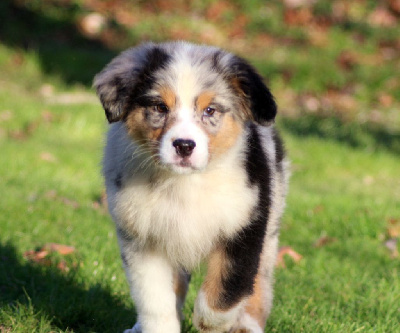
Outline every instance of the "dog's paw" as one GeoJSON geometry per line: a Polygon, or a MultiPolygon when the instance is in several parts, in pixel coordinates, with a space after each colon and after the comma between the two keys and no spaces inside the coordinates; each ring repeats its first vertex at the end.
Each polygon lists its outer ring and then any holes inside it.
{"type": "Polygon", "coordinates": [[[210,308],[208,304],[204,293],[200,291],[196,300],[194,308],[194,312],[193,321],[195,326],[200,332],[215,333],[229,332],[236,322],[242,307],[241,304],[228,310],[223,311],[215,309],[210,308]]]}
{"type": "Polygon", "coordinates": [[[140,323],[136,323],[132,328],[133,329],[128,329],[124,330],[124,332],[122,333],[142,333],[142,331],[140,323]]]}

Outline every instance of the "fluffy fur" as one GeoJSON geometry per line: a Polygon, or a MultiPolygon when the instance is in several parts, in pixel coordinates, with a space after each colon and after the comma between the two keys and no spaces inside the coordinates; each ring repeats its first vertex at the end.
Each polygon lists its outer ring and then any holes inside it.
{"type": "Polygon", "coordinates": [[[273,124],[277,109],[271,93],[256,72],[245,60],[217,48],[180,42],[159,44],[148,43],[128,50],[118,56],[95,77],[94,84],[110,124],[105,151],[103,168],[110,212],[115,223],[124,266],[138,314],[138,322],[127,332],[160,333],[180,333],[181,311],[190,277],[189,272],[203,262],[207,262],[208,270],[194,307],[194,324],[200,332],[262,332],[271,309],[273,270],[277,252],[280,217],[283,211],[287,184],[287,164],[282,144],[273,124]]]}

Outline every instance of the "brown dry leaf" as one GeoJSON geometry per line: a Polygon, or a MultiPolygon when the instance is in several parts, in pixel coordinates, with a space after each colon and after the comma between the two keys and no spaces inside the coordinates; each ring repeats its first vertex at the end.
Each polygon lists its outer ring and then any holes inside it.
{"type": "Polygon", "coordinates": [[[392,27],[396,25],[397,24],[397,20],[395,16],[389,11],[386,9],[382,7],[378,7],[369,15],[368,20],[369,23],[374,26],[383,27],[392,27]]]}
{"type": "Polygon", "coordinates": [[[392,218],[391,217],[388,221],[387,229],[387,233],[390,239],[391,238],[400,238],[400,219],[392,218]]]}
{"type": "Polygon", "coordinates": [[[293,259],[295,263],[297,263],[303,258],[300,254],[295,251],[289,246],[283,246],[285,247],[281,247],[278,252],[276,264],[277,267],[285,268],[286,267],[284,259],[284,256],[288,256],[292,258],[293,259]]]}
{"type": "MultiPolygon", "coordinates": [[[[41,248],[37,250],[31,250],[27,251],[23,254],[26,259],[32,262],[34,262],[43,266],[51,266],[55,264],[48,256],[52,253],[57,253],[64,256],[71,254],[76,251],[74,247],[61,244],[53,243],[48,243],[41,248]]],[[[66,272],[70,270],[65,260],[60,260],[62,261],[58,262],[56,267],[61,271],[66,272]]]]}
{"type": "Polygon", "coordinates": [[[316,248],[320,248],[332,243],[336,242],[337,240],[337,238],[326,236],[322,236],[315,242],[313,246],[316,248]]]}
{"type": "Polygon", "coordinates": [[[12,332],[12,329],[2,325],[0,325],[0,333],[8,333],[12,332]]]}
{"type": "Polygon", "coordinates": [[[349,117],[352,115],[352,111],[356,111],[358,106],[357,102],[354,97],[350,94],[346,92],[339,91],[333,90],[329,90],[323,95],[322,100],[322,109],[331,109],[335,110],[338,114],[349,117]]]}
{"type": "Polygon", "coordinates": [[[42,152],[40,155],[40,159],[47,162],[54,163],[57,161],[57,160],[54,155],[48,152],[42,152]]]}
{"type": "Polygon", "coordinates": [[[308,38],[311,44],[311,45],[319,47],[326,47],[328,46],[330,42],[330,38],[328,33],[328,29],[326,29],[311,27],[311,28],[307,30],[308,38]]]}
{"type": "Polygon", "coordinates": [[[56,252],[62,255],[67,255],[72,253],[75,252],[75,247],[70,246],[62,244],[54,243],[49,243],[45,245],[44,245],[43,249],[47,250],[50,252],[56,252]]]}
{"type": "Polygon", "coordinates": [[[206,18],[212,21],[213,21],[217,22],[223,19],[224,15],[228,12],[233,10],[234,8],[232,4],[227,1],[216,1],[218,2],[213,2],[209,7],[206,13],[206,18]]]}
{"type": "Polygon", "coordinates": [[[338,57],[336,61],[340,68],[346,71],[352,70],[359,62],[358,55],[353,51],[342,51],[338,57]]]}
{"type": "Polygon", "coordinates": [[[389,0],[389,7],[396,15],[400,15],[400,0],[389,0]]]}
{"type": "Polygon", "coordinates": [[[63,259],[62,261],[61,261],[57,264],[57,268],[61,271],[64,272],[68,272],[70,270],[67,264],[63,259]]]}
{"type": "Polygon", "coordinates": [[[311,9],[307,7],[299,7],[301,8],[291,9],[286,9],[284,15],[284,19],[286,24],[290,25],[299,26],[304,26],[310,24],[313,20],[313,15],[311,9]]]}
{"type": "Polygon", "coordinates": [[[394,99],[390,94],[385,93],[381,93],[378,98],[380,103],[383,107],[391,107],[393,105],[394,99]]]}
{"type": "Polygon", "coordinates": [[[26,258],[31,261],[36,262],[40,262],[46,258],[49,253],[47,250],[39,249],[41,250],[31,250],[27,251],[23,254],[25,258],[26,258]]]}
{"type": "Polygon", "coordinates": [[[248,22],[248,19],[246,15],[240,15],[236,17],[235,20],[232,25],[232,28],[229,34],[229,37],[233,38],[237,38],[244,37],[246,33],[246,26],[248,22]]]}

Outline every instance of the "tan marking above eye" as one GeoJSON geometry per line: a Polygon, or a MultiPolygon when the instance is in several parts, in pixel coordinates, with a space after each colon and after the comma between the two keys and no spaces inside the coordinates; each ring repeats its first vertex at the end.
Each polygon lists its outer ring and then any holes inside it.
{"type": "Polygon", "coordinates": [[[216,94],[214,93],[216,92],[209,91],[205,91],[198,96],[195,102],[195,103],[197,110],[201,110],[202,111],[206,109],[209,107],[213,100],[216,94]]]}
{"type": "Polygon", "coordinates": [[[174,109],[176,104],[176,96],[173,90],[168,87],[162,87],[159,91],[161,97],[165,104],[168,108],[170,110],[174,109]]]}

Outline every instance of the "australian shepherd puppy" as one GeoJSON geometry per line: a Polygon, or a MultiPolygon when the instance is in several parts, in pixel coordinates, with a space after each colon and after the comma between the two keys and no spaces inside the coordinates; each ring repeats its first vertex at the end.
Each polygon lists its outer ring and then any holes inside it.
{"type": "Polygon", "coordinates": [[[193,321],[199,332],[263,332],[271,308],[273,293],[273,272],[277,251],[280,217],[284,208],[287,180],[287,171],[283,147],[273,124],[277,109],[272,95],[254,69],[243,59],[217,48],[190,44],[185,42],[173,42],[161,44],[148,43],[128,50],[119,55],[95,77],[94,84],[110,124],[104,156],[104,174],[110,212],[115,222],[122,259],[138,314],[138,322],[128,332],[159,333],[180,333],[181,312],[190,276],[190,271],[202,262],[207,263],[207,272],[195,302],[193,321]]]}

